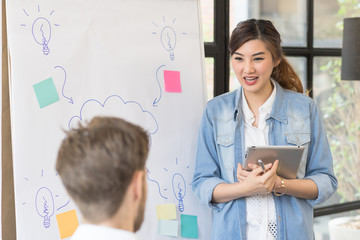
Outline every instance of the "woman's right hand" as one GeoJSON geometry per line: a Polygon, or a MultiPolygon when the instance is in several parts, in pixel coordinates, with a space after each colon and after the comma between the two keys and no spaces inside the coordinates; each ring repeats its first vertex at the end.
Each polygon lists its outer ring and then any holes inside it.
{"type": "Polygon", "coordinates": [[[258,165],[254,164],[248,166],[253,170],[249,171],[243,169],[241,164],[238,164],[237,174],[237,178],[239,182],[246,184],[249,191],[249,195],[258,194],[266,194],[272,191],[276,181],[277,177],[276,171],[278,166],[278,160],[271,164],[265,164],[266,173],[263,173],[263,171],[258,165]]]}

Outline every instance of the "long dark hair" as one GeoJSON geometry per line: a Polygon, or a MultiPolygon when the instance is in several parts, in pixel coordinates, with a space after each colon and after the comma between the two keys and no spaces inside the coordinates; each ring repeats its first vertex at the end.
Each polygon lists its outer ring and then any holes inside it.
{"type": "Polygon", "coordinates": [[[281,45],[281,38],[279,33],[274,26],[271,21],[267,20],[260,19],[258,20],[254,19],[250,19],[245,21],[240,22],[233,31],[230,39],[229,46],[230,54],[233,55],[235,51],[245,43],[251,40],[260,40],[264,42],[267,48],[271,53],[274,62],[275,61],[280,59],[280,62],[273,70],[271,77],[279,83],[283,88],[298,92],[303,94],[303,87],[300,79],[291,65],[287,60],[282,50],[281,45]]]}

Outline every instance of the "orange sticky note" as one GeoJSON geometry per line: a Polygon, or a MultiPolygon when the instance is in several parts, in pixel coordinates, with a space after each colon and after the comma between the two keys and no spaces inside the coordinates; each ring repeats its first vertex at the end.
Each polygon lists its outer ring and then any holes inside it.
{"type": "Polygon", "coordinates": [[[75,209],[73,210],[56,215],[57,222],[60,234],[61,239],[64,239],[72,236],[79,224],[77,216],[75,209]]]}

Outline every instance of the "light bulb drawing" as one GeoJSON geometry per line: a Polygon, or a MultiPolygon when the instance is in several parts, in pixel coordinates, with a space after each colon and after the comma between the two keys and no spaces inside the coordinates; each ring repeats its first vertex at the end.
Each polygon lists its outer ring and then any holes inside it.
{"type": "Polygon", "coordinates": [[[173,176],[172,181],[172,186],[175,198],[178,200],[179,205],[178,207],[180,212],[184,212],[185,209],[183,199],[185,197],[186,193],[186,185],[184,177],[179,173],[175,173],[173,176]]]}
{"type": "Polygon", "coordinates": [[[175,31],[172,27],[166,26],[162,29],[161,34],[161,42],[164,49],[168,51],[170,55],[170,60],[172,61],[175,59],[174,50],[176,46],[176,35],[175,31]]]}
{"type": "MultiPolygon", "coordinates": [[[[50,52],[49,43],[51,39],[52,35],[52,26],[50,22],[46,17],[40,16],[35,19],[32,24],[31,30],[34,41],[38,44],[42,46],[42,53],[45,55],[49,55],[50,52]]],[[[23,10],[24,14],[28,17],[30,17],[30,15],[24,8],[23,10]]],[[[52,10],[48,16],[52,16],[54,12],[54,10],[52,10]]],[[[27,26],[26,24],[20,24],[20,26],[24,27],[28,27],[27,26]]],[[[37,9],[38,13],[40,13],[40,6],[38,6],[37,9]]],[[[60,26],[58,24],[54,24],[55,28],[60,26]]]]}
{"type": "Polygon", "coordinates": [[[50,50],[48,46],[49,43],[51,38],[51,25],[49,21],[45,18],[41,17],[38,17],[34,22],[32,26],[32,33],[35,41],[43,47],[42,50],[44,55],[48,55],[50,52],[50,50]]]}
{"type": "MultiPolygon", "coordinates": [[[[26,197],[31,196],[31,202],[35,201],[34,208],[35,206],[35,212],[42,218],[41,224],[46,230],[52,227],[51,221],[52,217],[59,212],[63,211],[63,207],[68,209],[71,201],[69,197],[65,194],[53,194],[50,187],[46,186],[47,184],[42,183],[39,188],[35,188],[31,195],[27,195],[26,197]]],[[[28,188],[32,188],[33,185],[40,181],[42,182],[46,181],[46,183],[52,182],[46,179],[44,168],[41,171],[41,178],[37,180],[32,180],[32,178],[26,177],[24,178],[28,188]]],[[[22,201],[21,204],[22,206],[27,207],[27,201],[22,201]]],[[[58,177],[57,172],[55,177],[58,177]]]]}
{"type": "Polygon", "coordinates": [[[36,210],[39,216],[43,218],[43,226],[48,229],[51,225],[50,220],[54,213],[54,199],[52,193],[49,189],[45,187],[42,187],[37,191],[35,201],[36,210]]]}
{"type": "MultiPolygon", "coordinates": [[[[175,23],[176,19],[177,18],[173,19],[172,24],[167,24],[165,23],[166,21],[165,17],[163,17],[163,21],[164,25],[162,27],[161,25],[160,39],[162,46],[169,54],[170,60],[173,61],[175,60],[175,53],[174,51],[177,44],[177,35],[175,30],[173,26],[171,26],[175,23]]],[[[154,26],[159,27],[159,24],[152,22],[154,26]]],[[[153,32],[152,34],[157,34],[157,32],[153,32]]],[[[186,35],[186,33],[182,33],[182,35],[186,35]]]]}

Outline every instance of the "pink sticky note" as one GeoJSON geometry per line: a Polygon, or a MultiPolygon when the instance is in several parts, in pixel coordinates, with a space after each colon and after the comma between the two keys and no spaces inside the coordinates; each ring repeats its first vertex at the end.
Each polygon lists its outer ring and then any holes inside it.
{"type": "Polygon", "coordinates": [[[180,72],[178,71],[172,71],[164,70],[164,79],[165,91],[168,92],[175,92],[180,93],[181,91],[180,72]]]}

